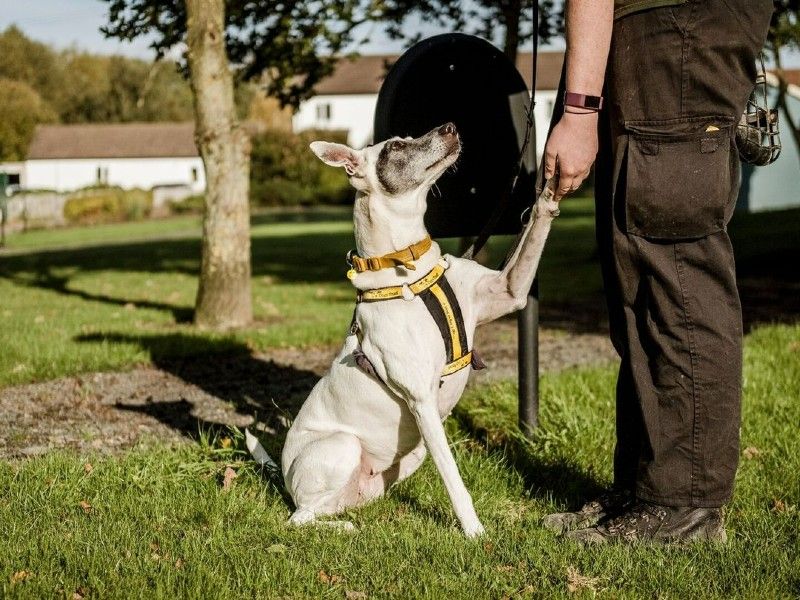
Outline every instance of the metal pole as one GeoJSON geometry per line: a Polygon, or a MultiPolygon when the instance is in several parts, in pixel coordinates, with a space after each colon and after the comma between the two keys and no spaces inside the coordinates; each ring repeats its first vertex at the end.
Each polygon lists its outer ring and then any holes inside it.
{"type": "Polygon", "coordinates": [[[8,181],[9,179],[7,173],[0,173],[0,247],[4,247],[6,242],[6,225],[8,209],[8,200],[7,193],[8,181]]]}
{"type": "Polygon", "coordinates": [[[518,312],[518,360],[519,402],[518,415],[520,428],[525,435],[531,435],[538,426],[539,400],[539,363],[538,340],[539,316],[539,287],[537,277],[534,281],[528,296],[528,300],[525,308],[518,312]]]}

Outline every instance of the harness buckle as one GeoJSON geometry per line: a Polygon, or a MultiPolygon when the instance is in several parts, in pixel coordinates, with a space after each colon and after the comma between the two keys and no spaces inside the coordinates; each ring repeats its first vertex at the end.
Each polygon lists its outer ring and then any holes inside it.
{"type": "Polygon", "coordinates": [[[353,268],[353,262],[352,258],[354,254],[357,251],[354,249],[350,249],[346,254],[346,262],[349,267],[353,268]]]}

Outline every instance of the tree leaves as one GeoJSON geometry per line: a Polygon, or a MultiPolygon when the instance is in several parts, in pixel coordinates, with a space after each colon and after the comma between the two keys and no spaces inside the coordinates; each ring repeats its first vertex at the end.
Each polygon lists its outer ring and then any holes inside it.
{"type": "MultiPolygon", "coordinates": [[[[243,0],[226,0],[226,50],[230,63],[235,66],[240,79],[257,80],[283,105],[297,106],[302,100],[312,95],[314,84],[331,73],[340,53],[353,42],[353,29],[368,20],[368,2],[364,0],[289,0],[266,0],[258,2],[243,0]]],[[[162,57],[173,48],[186,42],[186,15],[184,2],[180,0],[102,0],[109,5],[109,22],[102,30],[107,36],[130,40],[143,36],[152,36],[151,47],[162,57]]],[[[182,66],[186,70],[185,52],[182,66]]]]}

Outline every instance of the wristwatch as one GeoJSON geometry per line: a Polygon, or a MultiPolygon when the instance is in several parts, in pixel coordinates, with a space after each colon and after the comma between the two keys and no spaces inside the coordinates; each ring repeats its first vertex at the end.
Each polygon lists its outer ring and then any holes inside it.
{"type": "Polygon", "coordinates": [[[566,91],[564,97],[564,105],[573,107],[586,109],[594,111],[598,111],[602,109],[604,101],[603,96],[594,96],[566,91]]]}

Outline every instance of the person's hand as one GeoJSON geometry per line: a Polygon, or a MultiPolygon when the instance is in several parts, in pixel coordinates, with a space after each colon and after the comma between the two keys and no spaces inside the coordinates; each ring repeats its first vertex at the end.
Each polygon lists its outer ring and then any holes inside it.
{"type": "Polygon", "coordinates": [[[596,112],[582,113],[565,112],[560,120],[553,129],[545,148],[545,178],[550,179],[558,170],[559,180],[555,200],[559,201],[568,194],[578,189],[589,173],[598,151],[598,116],[596,112]]]}

